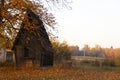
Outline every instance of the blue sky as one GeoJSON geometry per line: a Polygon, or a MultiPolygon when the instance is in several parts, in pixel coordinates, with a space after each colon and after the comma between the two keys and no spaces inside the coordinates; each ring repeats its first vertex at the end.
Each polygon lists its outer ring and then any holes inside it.
{"type": "Polygon", "coordinates": [[[115,48],[116,48],[120,47],[120,0],[73,0],[73,3],[71,4],[72,10],[67,10],[67,9],[59,11],[60,10],[56,10],[54,13],[58,23],[58,28],[59,34],[58,32],[59,39],[60,41],[64,41],[64,40],[68,42],[68,44],[73,45],[77,45],[81,48],[85,45],[83,44],[87,44],[91,47],[93,47],[97,44],[101,46],[102,47],[108,47],[108,48],[112,46],[115,48]]]}

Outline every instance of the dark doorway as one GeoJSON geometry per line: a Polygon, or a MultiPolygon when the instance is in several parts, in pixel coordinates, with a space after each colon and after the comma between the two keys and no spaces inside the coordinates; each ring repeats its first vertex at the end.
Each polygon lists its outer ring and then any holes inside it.
{"type": "Polygon", "coordinates": [[[53,55],[51,54],[42,54],[41,57],[40,66],[42,67],[46,67],[53,66],[53,55]]]}
{"type": "Polygon", "coordinates": [[[29,57],[29,50],[26,46],[24,49],[24,57],[27,58],[29,57]]]}

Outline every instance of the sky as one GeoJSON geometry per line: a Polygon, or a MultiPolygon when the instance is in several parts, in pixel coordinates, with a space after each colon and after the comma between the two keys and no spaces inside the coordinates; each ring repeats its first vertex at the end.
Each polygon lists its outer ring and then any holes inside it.
{"type": "Polygon", "coordinates": [[[87,44],[91,47],[94,47],[95,45],[99,45],[102,47],[107,48],[105,47],[110,48],[112,45],[114,49],[115,48],[120,48],[120,0],[73,0],[73,2],[71,5],[72,9],[71,10],[67,9],[54,11],[54,14],[58,23],[58,36],[60,41],[67,41],[69,45],[77,45],[81,48],[83,48],[84,45],[87,44]]]}

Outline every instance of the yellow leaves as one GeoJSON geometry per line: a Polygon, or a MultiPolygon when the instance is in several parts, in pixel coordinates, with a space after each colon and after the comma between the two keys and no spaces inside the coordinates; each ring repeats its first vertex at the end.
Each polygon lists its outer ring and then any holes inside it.
{"type": "Polygon", "coordinates": [[[35,30],[36,27],[33,22],[31,24],[28,20],[28,18],[27,15],[24,19],[24,21],[25,25],[21,27],[24,27],[24,29],[31,31],[35,30]]]}
{"type": "Polygon", "coordinates": [[[5,39],[0,37],[0,43],[1,43],[5,41],[5,39]]]}
{"type": "Polygon", "coordinates": [[[10,49],[13,47],[13,41],[9,41],[6,45],[7,48],[10,49]]]}
{"type": "MultiPolygon", "coordinates": [[[[24,19],[26,20],[28,17],[25,16],[27,11],[25,10],[29,8],[29,9],[33,10],[33,12],[37,13],[35,14],[42,18],[42,21],[48,25],[51,25],[52,26],[55,21],[53,15],[50,14],[50,16],[47,9],[43,7],[43,5],[39,3],[35,2],[35,0],[4,0],[5,2],[4,7],[1,9],[0,7],[0,20],[2,23],[0,25],[0,32],[2,31],[6,37],[9,37],[10,39],[15,38],[16,35],[18,31],[21,27],[21,23],[25,20],[24,19]]],[[[35,29],[34,24],[30,24],[30,22],[28,21],[24,23],[26,24],[25,27],[28,31],[30,29],[34,30],[35,29]]]]}
{"type": "Polygon", "coordinates": [[[27,6],[27,4],[22,0],[12,0],[12,3],[10,3],[16,7],[16,8],[21,9],[25,9],[23,8],[27,6]]]}
{"type": "Polygon", "coordinates": [[[7,12],[8,11],[4,10],[2,12],[2,17],[5,17],[7,12]]]}
{"type": "Polygon", "coordinates": [[[0,49],[5,47],[5,38],[1,37],[0,38],[0,49]]]}

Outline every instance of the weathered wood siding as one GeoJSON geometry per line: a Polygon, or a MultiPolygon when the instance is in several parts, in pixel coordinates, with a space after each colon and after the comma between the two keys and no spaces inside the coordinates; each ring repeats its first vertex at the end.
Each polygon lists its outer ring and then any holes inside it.
{"type": "Polygon", "coordinates": [[[5,49],[1,49],[0,52],[0,62],[5,62],[6,60],[6,53],[5,49]]]}

